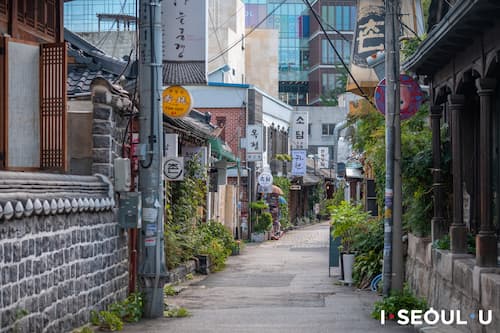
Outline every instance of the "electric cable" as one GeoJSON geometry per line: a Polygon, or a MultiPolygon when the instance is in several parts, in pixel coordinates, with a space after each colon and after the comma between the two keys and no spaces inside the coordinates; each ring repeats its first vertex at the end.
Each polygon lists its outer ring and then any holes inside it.
{"type": "Polygon", "coordinates": [[[254,31],[280,8],[287,0],[284,0],[281,2],[270,12],[250,30],[242,37],[224,50],[222,52],[208,60],[209,63],[214,61],[226,53],[237,45],[241,42],[249,35],[254,31]]]}
{"type": "MultiPolygon", "coordinates": [[[[108,38],[117,20],[113,21],[109,29],[106,33],[96,44],[97,47],[101,46],[104,41],[108,38]]],[[[127,0],[123,0],[125,1],[119,5],[121,5],[120,11],[120,15],[121,14],[125,15],[125,7],[127,3],[127,0]]],[[[120,32],[119,29],[118,32],[120,32]]],[[[137,21],[136,24],[137,26],[137,21]]],[[[136,16],[137,18],[137,15],[136,16]]]]}
{"type": "Polygon", "coordinates": [[[403,15],[399,15],[397,18],[398,22],[405,28],[411,32],[411,33],[415,35],[415,37],[419,40],[417,41],[422,41],[422,40],[418,34],[410,27],[402,21],[401,16],[403,15]]]}
{"type": "Polygon", "coordinates": [[[308,7],[313,14],[323,33],[332,48],[339,59],[342,65],[345,69],[362,95],[362,97],[366,99],[372,106],[376,108],[375,104],[374,104],[366,94],[357,81],[354,77],[352,73],[349,69],[344,60],[341,56],[331,40],[325,29],[323,24],[319,18],[317,14],[313,9],[311,4],[310,4],[309,0],[303,0],[303,1],[308,7]]]}
{"type": "Polygon", "coordinates": [[[318,14],[317,13],[314,8],[311,8],[311,11],[315,11],[314,12],[321,20],[327,27],[331,29],[340,36],[343,40],[347,41],[351,41],[348,39],[347,39],[345,35],[343,34],[332,25],[325,20],[318,14]]]}

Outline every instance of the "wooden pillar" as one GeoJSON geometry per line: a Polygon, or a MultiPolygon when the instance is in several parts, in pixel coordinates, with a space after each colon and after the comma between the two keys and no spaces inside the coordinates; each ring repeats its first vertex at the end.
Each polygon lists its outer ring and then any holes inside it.
{"type": "Polygon", "coordinates": [[[497,266],[497,241],[493,225],[491,210],[492,206],[491,177],[491,162],[492,148],[491,141],[492,137],[491,132],[491,117],[493,110],[493,100],[496,84],[496,79],[476,79],[477,92],[480,97],[480,155],[479,164],[480,220],[479,232],[476,238],[476,265],[482,267],[493,267],[497,266]]]}
{"type": "Polygon", "coordinates": [[[451,252],[455,254],[467,253],[467,243],[466,239],[467,233],[467,229],[463,219],[463,192],[462,161],[462,147],[461,124],[461,117],[464,110],[465,99],[463,95],[450,95],[448,98],[449,108],[451,115],[452,152],[453,195],[453,222],[450,228],[451,248],[451,252]]]}
{"type": "Polygon", "coordinates": [[[442,238],[448,231],[448,227],[443,213],[444,205],[444,187],[442,178],[441,161],[441,151],[440,128],[440,122],[442,111],[442,107],[434,104],[430,109],[432,136],[433,174],[433,193],[434,215],[431,222],[432,237],[432,241],[442,238]]]}

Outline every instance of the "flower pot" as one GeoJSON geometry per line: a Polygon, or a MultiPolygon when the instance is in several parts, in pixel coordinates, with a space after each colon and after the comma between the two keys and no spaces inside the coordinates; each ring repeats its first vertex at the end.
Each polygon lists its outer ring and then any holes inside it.
{"type": "Polygon", "coordinates": [[[352,277],[353,267],[355,255],[353,254],[346,254],[346,253],[342,255],[343,273],[343,279],[344,283],[352,284],[353,282],[352,277]]]}
{"type": "Polygon", "coordinates": [[[210,259],[209,255],[201,254],[200,255],[196,255],[196,256],[198,260],[198,264],[197,271],[202,274],[207,275],[209,274],[211,265],[210,259]]]}
{"type": "Polygon", "coordinates": [[[251,241],[254,242],[263,242],[265,239],[265,234],[264,232],[260,233],[253,232],[252,234],[251,232],[251,241]]]}

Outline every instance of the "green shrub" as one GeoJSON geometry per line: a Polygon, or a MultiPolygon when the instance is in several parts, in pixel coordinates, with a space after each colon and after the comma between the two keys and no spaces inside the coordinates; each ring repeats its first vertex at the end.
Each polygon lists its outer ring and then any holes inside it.
{"type": "Polygon", "coordinates": [[[353,205],[343,200],[339,206],[330,206],[329,210],[331,214],[332,234],[334,238],[340,237],[342,245],[341,245],[343,252],[349,253],[353,251],[352,247],[360,226],[368,220],[369,214],[363,211],[363,208],[359,205],[353,205]]]}
{"type": "Polygon", "coordinates": [[[219,222],[215,221],[210,221],[206,223],[199,224],[195,232],[195,239],[194,246],[196,254],[208,254],[214,270],[217,271],[224,268],[226,260],[231,253],[235,245],[235,241],[231,232],[223,225],[219,222]]]}
{"type": "MultiPolygon", "coordinates": [[[[440,239],[435,240],[433,244],[433,247],[439,249],[446,250],[450,250],[451,248],[451,241],[450,236],[451,235],[447,234],[440,239]]],[[[467,233],[467,253],[475,255],[476,251],[475,236],[469,233],[468,235],[467,233]]]]}
{"type": "Polygon", "coordinates": [[[354,237],[352,248],[355,253],[357,254],[353,268],[353,277],[357,287],[362,289],[368,287],[372,279],[382,271],[381,259],[383,258],[383,245],[384,241],[383,220],[380,219],[370,218],[366,222],[358,226],[358,231],[354,237]]]}
{"type": "Polygon", "coordinates": [[[259,233],[263,232],[268,231],[271,229],[272,225],[272,214],[268,212],[265,212],[261,213],[257,220],[257,221],[253,226],[253,230],[255,233],[259,233]]]}
{"type": "Polygon", "coordinates": [[[173,296],[177,294],[176,290],[174,288],[171,284],[168,284],[164,286],[164,294],[167,296],[173,296]]]}
{"type": "Polygon", "coordinates": [[[187,309],[183,307],[178,307],[180,308],[176,308],[165,310],[164,313],[164,317],[171,318],[182,317],[186,317],[191,315],[191,314],[187,309]]]}
{"type": "Polygon", "coordinates": [[[413,310],[421,310],[424,312],[429,308],[426,302],[423,298],[419,298],[413,295],[406,284],[402,291],[398,292],[392,292],[390,296],[383,299],[381,301],[375,302],[374,309],[372,313],[372,317],[376,319],[380,320],[381,310],[384,310],[387,317],[386,319],[389,319],[389,314],[395,314],[394,320],[398,320],[400,319],[397,315],[398,311],[402,309],[413,310]]]}
{"type": "Polygon", "coordinates": [[[122,319],[114,313],[109,311],[103,311],[97,312],[92,310],[90,318],[92,324],[97,326],[102,329],[113,331],[122,330],[123,328],[123,323],[122,319]]]}

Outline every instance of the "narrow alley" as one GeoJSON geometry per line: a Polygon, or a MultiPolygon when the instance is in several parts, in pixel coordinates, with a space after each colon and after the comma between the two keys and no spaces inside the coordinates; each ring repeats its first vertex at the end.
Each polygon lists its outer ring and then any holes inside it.
{"type": "Polygon", "coordinates": [[[247,246],[241,255],[231,257],[225,270],[210,275],[205,279],[194,282],[177,296],[167,298],[167,303],[185,307],[191,313],[190,317],[149,320],[142,320],[139,324],[127,325],[123,331],[128,333],[193,332],[316,332],[381,332],[414,332],[413,328],[396,327],[393,323],[383,326],[370,317],[373,302],[379,298],[373,293],[339,285],[334,277],[328,277],[328,223],[323,223],[288,232],[280,241],[270,241],[257,245],[251,244],[247,246]]]}

